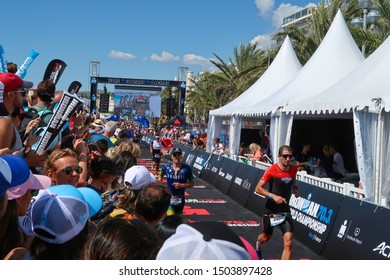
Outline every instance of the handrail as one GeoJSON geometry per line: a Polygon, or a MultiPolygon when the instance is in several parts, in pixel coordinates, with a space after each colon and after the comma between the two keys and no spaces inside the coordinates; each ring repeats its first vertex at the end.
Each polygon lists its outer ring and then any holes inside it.
{"type": "MultiPolygon", "coordinates": [[[[319,187],[332,191],[334,191],[347,196],[351,196],[358,199],[364,199],[366,196],[364,189],[357,188],[354,184],[345,182],[343,183],[336,182],[329,178],[322,178],[314,176],[309,174],[305,171],[298,171],[296,178],[299,181],[303,182],[319,187]]],[[[258,161],[252,161],[248,160],[247,164],[254,166],[262,170],[267,170],[271,165],[271,164],[258,161]]],[[[242,160],[238,157],[238,162],[245,164],[242,160]]]]}

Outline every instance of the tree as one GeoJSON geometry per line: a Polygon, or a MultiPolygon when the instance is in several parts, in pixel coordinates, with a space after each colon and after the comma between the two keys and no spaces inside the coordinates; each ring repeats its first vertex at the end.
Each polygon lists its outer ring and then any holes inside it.
{"type": "Polygon", "coordinates": [[[295,25],[291,25],[279,32],[273,37],[278,38],[283,38],[288,35],[292,42],[293,46],[298,58],[302,64],[305,64],[311,57],[318,48],[329,29],[338,11],[341,10],[343,14],[344,18],[347,23],[351,21],[361,10],[356,0],[351,1],[345,5],[343,0],[333,0],[328,4],[322,3],[318,4],[316,8],[312,10],[311,15],[308,20],[307,28],[306,30],[300,29],[295,25]]]}
{"type": "Polygon", "coordinates": [[[257,46],[250,43],[245,46],[241,44],[233,49],[234,59],[229,57],[227,64],[221,57],[214,53],[216,61],[210,60],[219,70],[211,73],[206,73],[202,74],[197,81],[193,81],[195,85],[193,90],[187,99],[187,107],[191,119],[195,116],[201,116],[205,119],[208,119],[208,111],[222,106],[233,100],[247,89],[264,73],[268,66],[268,53],[263,50],[255,48],[257,46]]]}
{"type": "MultiPolygon", "coordinates": [[[[359,46],[365,45],[365,53],[367,57],[374,52],[390,35],[390,0],[372,0],[374,7],[378,10],[381,15],[380,19],[373,26],[369,26],[365,32],[362,28],[351,26],[350,30],[352,35],[359,46]]],[[[354,16],[359,16],[362,14],[362,10],[360,7],[360,11],[354,16]]]]}

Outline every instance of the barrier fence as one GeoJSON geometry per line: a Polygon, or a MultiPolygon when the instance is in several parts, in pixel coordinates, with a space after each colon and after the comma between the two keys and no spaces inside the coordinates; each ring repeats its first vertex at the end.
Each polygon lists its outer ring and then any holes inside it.
{"type": "MultiPolygon", "coordinates": [[[[300,193],[300,197],[291,196],[290,206],[295,228],[295,238],[303,243],[319,255],[323,255],[329,259],[390,259],[390,209],[364,201],[364,191],[356,188],[354,184],[335,182],[328,179],[320,178],[298,171],[297,178],[297,183],[300,193]]],[[[245,162],[237,156],[235,160],[225,156],[211,155],[201,150],[194,150],[190,147],[174,144],[183,150],[183,162],[191,166],[195,176],[214,186],[221,192],[227,195],[247,209],[260,216],[264,213],[266,198],[255,193],[255,187],[270,164],[259,162],[245,162]]]]}

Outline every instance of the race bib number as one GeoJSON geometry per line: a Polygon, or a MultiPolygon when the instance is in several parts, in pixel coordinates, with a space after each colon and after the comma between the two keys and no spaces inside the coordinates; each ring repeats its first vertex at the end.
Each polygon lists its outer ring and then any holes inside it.
{"type": "Polygon", "coordinates": [[[154,154],[155,159],[156,158],[160,158],[160,154],[154,154]]]}
{"type": "Polygon", "coordinates": [[[172,196],[170,202],[171,205],[180,205],[182,202],[182,196],[172,196]]]}
{"type": "Polygon", "coordinates": [[[278,225],[282,223],[286,218],[286,213],[281,213],[277,214],[271,214],[269,215],[270,221],[271,226],[273,227],[278,225]]]}

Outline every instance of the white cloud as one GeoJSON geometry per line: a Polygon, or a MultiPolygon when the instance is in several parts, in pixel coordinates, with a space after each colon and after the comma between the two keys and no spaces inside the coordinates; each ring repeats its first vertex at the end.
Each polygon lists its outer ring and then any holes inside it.
{"type": "Polygon", "coordinates": [[[278,29],[282,25],[283,19],[284,18],[302,10],[303,9],[305,9],[302,7],[294,6],[290,4],[288,4],[282,3],[277,9],[273,11],[272,20],[273,26],[278,29]]]}
{"type": "Polygon", "coordinates": [[[272,40],[272,34],[266,34],[264,35],[258,35],[249,42],[252,44],[258,45],[257,46],[257,48],[262,48],[260,49],[266,50],[270,48],[275,42],[276,41],[272,40]]]}
{"type": "Polygon", "coordinates": [[[274,0],[255,0],[256,7],[257,7],[260,13],[263,17],[266,16],[273,7],[274,5],[274,0]]]}
{"type": "Polygon", "coordinates": [[[150,58],[154,61],[164,62],[171,61],[178,61],[180,60],[178,56],[174,56],[174,55],[168,52],[163,51],[161,55],[156,55],[158,54],[153,53],[150,58]]]}
{"type": "Polygon", "coordinates": [[[195,65],[199,66],[204,70],[208,71],[215,70],[215,66],[210,62],[210,59],[205,58],[201,56],[194,54],[187,54],[183,56],[183,62],[188,65],[195,65]]]}
{"type": "Polygon", "coordinates": [[[136,58],[137,57],[132,54],[123,52],[112,50],[109,54],[108,56],[112,58],[116,58],[124,60],[131,60],[136,58]]]}

